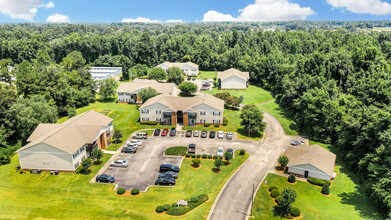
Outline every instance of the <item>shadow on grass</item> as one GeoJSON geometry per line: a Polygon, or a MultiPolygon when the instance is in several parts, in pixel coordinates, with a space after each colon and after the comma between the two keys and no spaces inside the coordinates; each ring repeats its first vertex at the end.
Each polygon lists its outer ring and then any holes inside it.
{"type": "MultiPolygon", "coordinates": [[[[237,131],[240,135],[247,137],[248,137],[248,131],[244,128],[238,128],[237,131]]],[[[252,137],[250,138],[261,138],[263,137],[263,133],[259,133],[253,134],[253,132],[250,136],[252,137]]]]}
{"type": "Polygon", "coordinates": [[[100,98],[96,100],[100,102],[103,103],[110,103],[117,102],[117,98],[113,97],[111,97],[109,98],[104,99],[100,98]]]}

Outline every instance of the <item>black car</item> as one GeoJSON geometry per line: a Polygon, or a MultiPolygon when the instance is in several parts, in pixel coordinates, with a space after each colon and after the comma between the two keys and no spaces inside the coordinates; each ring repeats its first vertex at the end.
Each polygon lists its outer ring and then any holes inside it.
{"type": "Polygon", "coordinates": [[[159,136],[161,131],[161,129],[155,129],[154,134],[154,136],[159,136]]]}
{"type": "Polygon", "coordinates": [[[190,81],[191,79],[191,77],[188,77],[187,80],[190,81]]]}
{"type": "Polygon", "coordinates": [[[170,132],[170,136],[175,136],[176,134],[176,129],[175,128],[171,128],[170,132]]]}
{"type": "Polygon", "coordinates": [[[115,182],[115,178],[111,176],[104,174],[102,175],[100,175],[96,177],[96,182],[102,182],[113,183],[115,182]]]}
{"type": "Polygon", "coordinates": [[[211,131],[209,135],[209,138],[215,138],[216,131],[215,133],[215,131],[211,131]]]}
{"type": "Polygon", "coordinates": [[[201,138],[206,138],[207,136],[207,131],[202,131],[201,134],[201,138]]]}
{"type": "Polygon", "coordinates": [[[177,172],[177,174],[180,170],[180,168],[176,166],[168,164],[162,164],[159,169],[159,172],[162,173],[169,171],[177,172]]]}
{"type": "Polygon", "coordinates": [[[158,174],[158,178],[164,178],[166,177],[176,179],[178,178],[178,173],[170,171],[167,172],[158,174]]]}
{"type": "Polygon", "coordinates": [[[124,147],[121,151],[121,153],[136,153],[137,152],[137,148],[133,147],[124,147]]]}
{"type": "Polygon", "coordinates": [[[192,130],[187,130],[186,133],[186,137],[192,137],[192,130]]]}
{"type": "Polygon", "coordinates": [[[155,182],[155,185],[168,185],[170,186],[175,185],[176,181],[175,179],[167,177],[163,178],[157,178],[155,182]]]}
{"type": "Polygon", "coordinates": [[[229,149],[231,148],[227,149],[227,153],[228,151],[232,156],[233,154],[233,149],[229,149]]]}
{"type": "Polygon", "coordinates": [[[195,153],[195,149],[196,145],[194,144],[189,144],[188,149],[188,153],[190,153],[194,154],[195,153]]]}

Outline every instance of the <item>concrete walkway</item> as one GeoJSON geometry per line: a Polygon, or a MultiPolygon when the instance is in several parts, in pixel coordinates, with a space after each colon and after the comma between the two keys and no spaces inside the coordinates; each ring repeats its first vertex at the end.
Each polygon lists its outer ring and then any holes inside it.
{"type": "Polygon", "coordinates": [[[254,195],[256,192],[258,187],[262,182],[269,171],[276,165],[277,159],[285,150],[288,145],[291,138],[287,136],[278,120],[268,113],[264,112],[264,120],[267,124],[262,141],[257,143],[256,148],[251,150],[251,155],[249,158],[239,169],[225,185],[223,189],[220,192],[211,210],[207,219],[218,220],[222,219],[227,220],[231,220],[247,219],[250,212],[251,203],[253,196],[253,183],[254,185],[254,195]]]}

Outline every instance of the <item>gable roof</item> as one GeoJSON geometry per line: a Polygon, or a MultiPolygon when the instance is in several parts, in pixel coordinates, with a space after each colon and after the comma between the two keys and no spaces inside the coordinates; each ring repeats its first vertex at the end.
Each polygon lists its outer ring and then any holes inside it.
{"type": "Polygon", "coordinates": [[[142,80],[144,81],[127,82],[121,83],[118,89],[117,88],[117,92],[123,92],[132,93],[141,89],[145,88],[150,87],[154,89],[159,93],[163,94],[168,93],[173,93],[175,87],[175,83],[162,83],[152,80],[142,80]]]}
{"type": "Polygon", "coordinates": [[[28,139],[29,143],[17,151],[18,152],[22,151],[39,143],[45,143],[59,149],[72,154],[86,143],[92,143],[98,135],[102,127],[107,125],[114,120],[109,117],[105,116],[92,110],[86,112],[73,117],[69,119],[61,124],[39,124],[37,127],[28,139]]]}
{"type": "Polygon", "coordinates": [[[179,97],[171,95],[166,94],[162,94],[149,99],[138,109],[142,109],[156,103],[159,103],[169,107],[171,110],[175,111],[179,111],[194,110],[194,107],[203,104],[205,104],[211,107],[221,111],[224,111],[224,101],[213,96],[205,93],[200,94],[200,95],[192,97],[179,97]]]}
{"type": "Polygon", "coordinates": [[[236,76],[242,79],[247,80],[251,77],[249,77],[249,72],[242,72],[236,69],[232,68],[231,68],[227,70],[222,72],[218,72],[218,78],[222,80],[223,80],[232,76],[236,76]]]}
{"type": "Polygon", "coordinates": [[[291,166],[305,164],[310,164],[316,167],[331,176],[333,175],[334,169],[335,164],[336,156],[335,154],[318,145],[310,145],[312,146],[304,145],[297,146],[289,146],[287,151],[285,155],[289,158],[288,167],[291,166]]]}
{"type": "Polygon", "coordinates": [[[157,66],[164,65],[165,65],[169,67],[173,67],[175,66],[180,68],[186,65],[188,65],[196,69],[200,68],[198,67],[200,66],[196,64],[191,62],[182,63],[178,62],[165,62],[157,66]]]}

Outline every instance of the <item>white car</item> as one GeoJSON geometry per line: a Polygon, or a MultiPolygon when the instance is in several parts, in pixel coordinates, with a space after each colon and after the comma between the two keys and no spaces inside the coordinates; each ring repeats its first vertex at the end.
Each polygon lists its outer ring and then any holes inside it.
{"type": "Polygon", "coordinates": [[[129,147],[133,147],[138,148],[139,146],[139,145],[135,143],[131,143],[129,140],[127,143],[128,148],[129,147]]]}
{"type": "Polygon", "coordinates": [[[221,147],[219,147],[217,151],[217,154],[216,155],[220,157],[223,157],[224,153],[224,149],[221,147]]]}
{"type": "Polygon", "coordinates": [[[217,132],[217,136],[219,139],[223,139],[224,137],[224,132],[223,131],[219,131],[217,132]]]}
{"type": "Polygon", "coordinates": [[[110,166],[115,167],[128,167],[128,161],[124,160],[115,160],[117,161],[113,161],[110,165],[110,166]]]}
{"type": "Polygon", "coordinates": [[[193,133],[194,138],[195,137],[199,137],[199,131],[197,130],[196,129],[193,133]]]}
{"type": "Polygon", "coordinates": [[[130,144],[141,146],[142,144],[143,143],[139,140],[137,140],[133,139],[133,140],[127,142],[128,145],[132,145],[130,144]]]}

